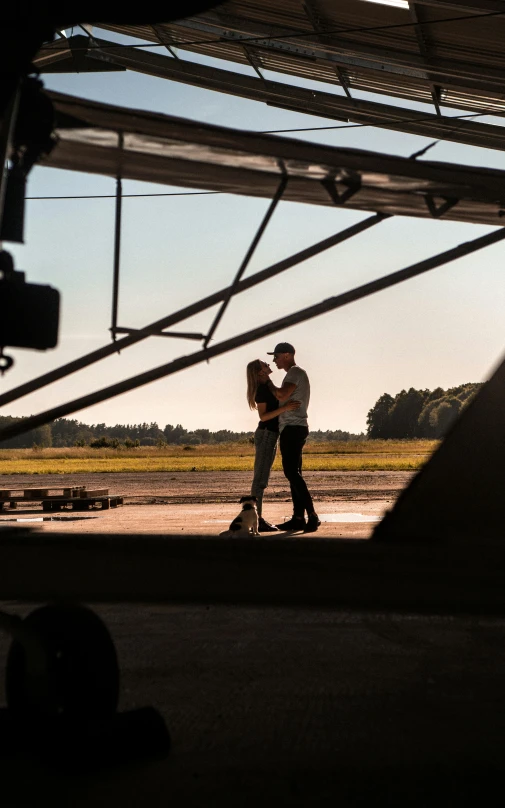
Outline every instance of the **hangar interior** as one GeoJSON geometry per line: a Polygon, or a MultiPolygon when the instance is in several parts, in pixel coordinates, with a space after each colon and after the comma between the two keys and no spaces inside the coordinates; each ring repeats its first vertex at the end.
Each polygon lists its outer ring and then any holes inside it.
{"type": "MultiPolygon", "coordinates": [[[[25,27],[13,11],[2,63],[2,158],[10,163],[2,178],[2,240],[16,242],[22,233],[23,184],[32,164],[109,176],[116,180],[115,252],[110,343],[0,395],[1,407],[142,341],[161,334],[200,343],[194,353],[26,418],[0,431],[0,441],[164,377],[396,285],[505,239],[505,172],[421,159],[427,149],[408,158],[310,143],[288,136],[244,131],[47,92],[32,78],[33,73],[134,71],[335,121],[382,128],[503,151],[505,3],[500,0],[341,0],[249,0],[175,4],[171,20],[158,22],[155,8],[125,14],[83,3],[74,20],[56,12],[25,27]],[[128,179],[264,198],[271,201],[242,263],[227,287],[138,330],[118,325],[120,272],[122,180],[128,179]],[[376,226],[391,216],[411,216],[467,223],[469,240],[391,274],[223,341],[215,334],[233,296],[376,226]],[[245,278],[245,270],[280,200],[370,212],[365,220],[245,278]],[[220,302],[206,334],[170,331],[181,321],[220,302]],[[489,234],[472,239],[471,224],[495,226],[489,234]],[[430,111],[411,110],[400,102],[423,102],[430,111]],[[220,67],[197,60],[201,56],[221,61],[220,67]]],[[[231,542],[194,537],[78,536],[40,537],[27,530],[4,531],[0,538],[0,590],[4,601],[98,603],[102,617],[126,639],[126,623],[145,626],[150,608],[158,628],[162,608],[184,646],[184,613],[200,623],[193,649],[180,651],[196,670],[207,641],[213,646],[216,671],[229,689],[235,673],[246,695],[236,694],[225,720],[216,711],[204,737],[181,730],[191,711],[189,692],[179,715],[165,684],[146,688],[154,702],[161,691],[187,744],[181,765],[169,763],[138,774],[145,790],[115,770],[104,791],[124,799],[128,787],[136,804],[146,792],[154,805],[163,793],[191,804],[254,804],[269,792],[283,804],[364,804],[377,794],[388,804],[468,804],[493,792],[503,772],[503,699],[498,685],[503,666],[504,553],[501,484],[505,366],[503,361],[375,531],[369,543],[311,539],[231,542]],[[234,637],[237,671],[214,636],[228,628],[234,637]],[[240,633],[259,619],[262,623],[248,652],[240,648],[240,633]],[[211,604],[216,618],[211,627],[198,612],[211,604]],[[278,677],[267,659],[279,643],[278,677]],[[335,691],[335,670],[341,662],[345,670],[335,691]],[[283,619],[289,627],[287,646],[279,626],[283,619]],[[118,617],[117,604],[124,604],[126,618],[118,617]],[[290,685],[289,665],[299,666],[290,685]],[[315,653],[317,673],[306,662],[315,653]],[[415,690],[403,687],[411,674],[415,690]],[[393,675],[395,657],[402,675],[393,675]]],[[[68,728],[36,722],[37,744],[48,737],[59,759],[69,736],[85,762],[94,742],[106,759],[108,743],[118,747],[118,758],[143,757],[132,738],[141,737],[150,753],[165,756],[169,743],[158,713],[135,713],[136,702],[128,703],[130,725],[119,727],[115,661],[108,663],[101,628],[75,606],[63,626],[69,663],[76,662],[69,638],[82,631],[111,681],[109,700],[116,724],[98,712],[95,724],[68,728]]],[[[48,657],[40,659],[36,617],[18,622],[6,610],[1,625],[15,637],[7,665],[7,697],[3,731],[24,749],[22,736],[33,729],[31,712],[50,702],[37,688],[54,686],[48,657]]],[[[50,349],[52,336],[21,335],[14,316],[15,342],[2,333],[2,344],[50,349]]],[[[58,783],[58,803],[86,804],[86,796],[58,783]]],[[[194,689],[203,695],[194,719],[200,722],[213,686],[200,684],[195,672],[194,689]]],[[[4,258],[1,266],[3,290],[15,271],[4,258]]],[[[41,634],[62,618],[43,612],[41,634]]],[[[102,800],[95,780],[85,782],[96,805],[102,800]]],[[[82,683],[105,688],[100,671],[82,683]]],[[[45,796],[56,783],[43,769],[45,796]]],[[[13,769],[20,776],[26,761],[22,754],[13,769]]],[[[5,325],[10,298],[0,299],[5,325]]],[[[1,353],[2,371],[9,371],[9,354],[1,353]]],[[[12,773],[8,778],[9,799],[17,787],[12,773]]],[[[223,692],[215,703],[229,704],[223,692]]]]}

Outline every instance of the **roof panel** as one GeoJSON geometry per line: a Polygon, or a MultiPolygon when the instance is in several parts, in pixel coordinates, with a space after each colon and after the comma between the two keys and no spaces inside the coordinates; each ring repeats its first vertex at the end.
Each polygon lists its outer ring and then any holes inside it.
{"type": "MultiPolygon", "coordinates": [[[[348,96],[342,88],[337,92],[314,91],[297,84],[282,82],[215,68],[192,61],[178,59],[130,47],[117,48],[105,40],[94,38],[94,48],[89,49],[89,40],[81,36],[54,46],[55,60],[53,65],[44,62],[44,69],[55,70],[76,68],[75,62],[76,56],[80,70],[91,69],[96,70],[102,59],[106,68],[130,69],[208,89],[214,90],[329,119],[408,132],[412,134],[501,150],[505,148],[505,130],[500,126],[434,114],[429,111],[418,111],[348,96]]],[[[345,87],[352,86],[348,72],[345,87]]],[[[441,102],[446,103],[442,93],[441,102]]],[[[258,61],[254,54],[254,64],[258,61]]]]}
{"type": "Polygon", "coordinates": [[[57,115],[59,142],[51,154],[42,161],[42,165],[172,185],[272,198],[283,175],[287,173],[289,179],[284,198],[291,201],[320,205],[341,205],[355,209],[429,218],[433,217],[493,225],[505,225],[505,172],[486,169],[473,169],[441,163],[423,162],[352,149],[339,149],[283,138],[254,134],[167,116],[105,105],[59,94],[51,93],[57,115]],[[123,134],[124,144],[121,149],[119,132],[123,134]]]}
{"type": "MultiPolygon", "coordinates": [[[[505,22],[505,2],[484,3],[480,0],[473,0],[475,8],[469,2],[419,2],[411,4],[419,22],[416,26],[409,10],[356,0],[275,0],[250,0],[241,3],[230,0],[214,10],[186,20],[156,26],[156,30],[169,41],[186,50],[243,64],[249,62],[243,46],[253,49],[265,69],[313,80],[335,84],[335,72],[340,68],[350,72],[352,88],[415,100],[432,101],[433,84],[439,88],[446,105],[458,104],[464,109],[505,111],[503,86],[505,22]]],[[[153,28],[146,26],[107,26],[115,30],[155,42],[159,40],[153,28]]]]}

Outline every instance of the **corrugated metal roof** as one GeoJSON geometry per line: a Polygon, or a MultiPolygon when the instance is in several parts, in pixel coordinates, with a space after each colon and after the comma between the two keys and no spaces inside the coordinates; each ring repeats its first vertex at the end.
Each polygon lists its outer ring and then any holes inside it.
{"type": "Polygon", "coordinates": [[[363,125],[378,126],[439,139],[447,139],[466,144],[502,150],[505,146],[505,127],[411,110],[396,106],[351,98],[342,93],[316,91],[296,85],[261,78],[199,64],[193,61],[176,59],[146,50],[129,47],[118,48],[106,40],[94,38],[92,49],[88,38],[82,36],[53,43],[52,48],[45,51],[44,60],[37,62],[41,68],[58,72],[72,70],[98,70],[101,63],[104,69],[131,69],[157,76],[231,94],[277,106],[335,120],[350,121],[363,125]]]}
{"type": "Polygon", "coordinates": [[[166,41],[190,51],[244,64],[249,63],[244,46],[252,52],[260,68],[330,83],[338,82],[338,70],[344,70],[350,88],[416,100],[430,100],[436,92],[444,105],[475,111],[493,110],[494,114],[505,114],[505,95],[503,89],[503,73],[505,66],[505,3],[460,0],[460,2],[415,2],[409,10],[356,0],[279,0],[251,0],[237,3],[230,0],[212,11],[187,20],[156,26],[157,35],[150,26],[108,26],[113,30],[154,42],[166,41]]]}

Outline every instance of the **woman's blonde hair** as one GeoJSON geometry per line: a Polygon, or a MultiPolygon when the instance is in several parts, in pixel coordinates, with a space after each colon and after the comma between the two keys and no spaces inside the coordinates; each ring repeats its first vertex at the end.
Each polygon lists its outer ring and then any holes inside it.
{"type": "Polygon", "coordinates": [[[262,369],[262,365],[261,360],[257,359],[248,363],[246,370],[247,380],[247,401],[250,409],[257,409],[255,398],[258,383],[258,375],[262,369]]]}

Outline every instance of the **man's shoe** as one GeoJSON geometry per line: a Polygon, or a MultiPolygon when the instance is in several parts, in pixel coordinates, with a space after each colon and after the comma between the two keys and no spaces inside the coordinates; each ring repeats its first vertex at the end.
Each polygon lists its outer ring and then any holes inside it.
{"type": "Polygon", "coordinates": [[[321,524],[321,522],[317,514],[313,513],[314,514],[309,515],[304,530],[305,533],[315,532],[321,524]]]}
{"type": "Polygon", "coordinates": [[[278,527],[268,522],[264,518],[260,518],[258,524],[258,529],[260,533],[276,532],[280,531],[278,527]]]}
{"type": "Polygon", "coordinates": [[[282,531],[300,531],[304,530],[306,524],[304,517],[291,516],[293,517],[288,521],[277,525],[278,529],[282,531]]]}

